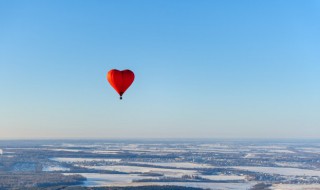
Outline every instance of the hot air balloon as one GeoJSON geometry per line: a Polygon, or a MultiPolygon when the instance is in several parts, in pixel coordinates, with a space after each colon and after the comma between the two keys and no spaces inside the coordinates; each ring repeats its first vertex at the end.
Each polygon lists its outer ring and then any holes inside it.
{"type": "Polygon", "coordinates": [[[120,99],[122,99],[122,96],[125,92],[130,86],[133,82],[135,77],[134,73],[130,70],[124,70],[120,71],[115,69],[111,69],[107,74],[107,79],[110,84],[117,92],[120,96],[120,99]]]}

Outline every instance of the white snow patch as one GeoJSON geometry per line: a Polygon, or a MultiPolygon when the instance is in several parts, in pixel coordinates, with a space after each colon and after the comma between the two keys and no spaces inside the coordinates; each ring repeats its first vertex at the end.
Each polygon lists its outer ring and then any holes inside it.
{"type": "Polygon", "coordinates": [[[47,166],[43,168],[43,171],[70,171],[70,169],[65,167],[59,166],[47,166]]]}
{"type": "Polygon", "coordinates": [[[237,169],[250,171],[264,173],[272,174],[276,174],[290,176],[305,176],[303,175],[310,176],[320,176],[320,171],[316,170],[300,169],[296,168],[278,167],[260,167],[242,166],[238,166],[234,167],[231,167],[237,169]]]}
{"type": "Polygon", "coordinates": [[[302,184],[275,184],[272,186],[272,190],[320,190],[320,184],[306,184],[300,185],[302,184]]]}
{"type": "Polygon", "coordinates": [[[246,180],[246,176],[229,175],[228,175],[201,175],[199,176],[206,179],[215,180],[246,180]]]}
{"type": "Polygon", "coordinates": [[[298,167],[296,168],[301,167],[307,165],[302,163],[296,162],[275,162],[276,165],[284,167],[298,167]]]}
{"type": "Polygon", "coordinates": [[[244,158],[255,158],[257,156],[253,153],[249,153],[245,155],[244,158]]]}
{"type": "Polygon", "coordinates": [[[157,177],[141,176],[140,176],[136,174],[107,174],[89,173],[68,173],[63,175],[72,175],[77,174],[82,175],[82,176],[87,178],[87,181],[85,181],[84,186],[90,187],[93,186],[124,186],[131,185],[133,182],[133,180],[148,179],[157,179],[157,177]]]}
{"type": "Polygon", "coordinates": [[[299,148],[299,150],[304,152],[309,153],[320,154],[320,148],[313,147],[315,148],[311,147],[312,148],[307,147],[305,148],[299,148]]]}
{"type": "Polygon", "coordinates": [[[108,166],[80,166],[83,167],[92,169],[103,170],[107,170],[123,172],[130,173],[140,172],[141,173],[157,173],[162,174],[168,177],[181,177],[184,175],[196,175],[198,174],[197,171],[193,170],[173,169],[160,168],[146,167],[133,166],[115,165],[112,165],[108,166]]]}
{"type": "Polygon", "coordinates": [[[116,154],[123,153],[123,151],[109,150],[93,150],[95,151],[91,151],[91,153],[102,154],[116,154]]]}
{"type": "Polygon", "coordinates": [[[95,162],[93,161],[102,162],[119,162],[122,160],[120,159],[112,159],[96,158],[70,158],[54,157],[56,158],[51,158],[51,160],[61,162],[71,163],[80,162],[95,162]]]}
{"type": "Polygon", "coordinates": [[[60,149],[56,148],[54,149],[49,149],[47,150],[54,151],[60,151],[73,152],[80,152],[84,150],[74,149],[60,149]]]}
{"type": "Polygon", "coordinates": [[[85,181],[84,186],[90,187],[107,186],[105,187],[117,186],[121,187],[128,186],[134,187],[141,186],[152,186],[157,185],[161,186],[168,185],[188,187],[211,189],[212,190],[247,190],[255,184],[253,183],[213,183],[181,182],[133,182],[133,180],[146,179],[157,179],[157,177],[140,176],[136,174],[108,174],[86,173],[69,173],[63,175],[71,175],[78,174],[83,176],[87,178],[87,181],[85,181]]]}
{"type": "Polygon", "coordinates": [[[229,148],[229,146],[224,144],[216,143],[218,144],[202,144],[198,146],[200,147],[215,148],[229,148]]]}
{"type": "Polygon", "coordinates": [[[130,163],[140,164],[144,164],[154,166],[170,167],[179,168],[208,168],[212,168],[214,167],[208,164],[203,164],[187,162],[132,162],[130,163]]]}
{"type": "Polygon", "coordinates": [[[275,150],[268,150],[268,152],[279,153],[289,153],[290,154],[295,153],[295,152],[288,150],[284,150],[279,149],[275,150]]]}

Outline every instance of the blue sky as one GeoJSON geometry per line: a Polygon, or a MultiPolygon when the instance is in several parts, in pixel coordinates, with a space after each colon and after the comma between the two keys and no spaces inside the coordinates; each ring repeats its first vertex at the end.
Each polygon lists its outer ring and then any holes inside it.
{"type": "Polygon", "coordinates": [[[182,0],[90,1],[79,0],[57,1],[27,1],[1,0],[0,8],[0,138],[177,138],[320,138],[320,1],[282,1],[212,1],[182,0]],[[105,76],[108,70],[113,69],[130,69],[136,73],[136,80],[120,102],[117,94],[107,83],[105,76]]]}

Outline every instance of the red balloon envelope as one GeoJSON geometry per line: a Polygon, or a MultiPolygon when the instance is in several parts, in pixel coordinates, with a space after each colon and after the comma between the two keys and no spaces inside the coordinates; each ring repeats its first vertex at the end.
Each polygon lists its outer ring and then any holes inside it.
{"type": "Polygon", "coordinates": [[[130,86],[133,82],[135,77],[134,73],[130,70],[126,70],[120,71],[115,69],[111,69],[107,74],[107,79],[112,87],[117,91],[120,96],[120,99],[122,99],[122,96],[124,93],[130,86]]]}

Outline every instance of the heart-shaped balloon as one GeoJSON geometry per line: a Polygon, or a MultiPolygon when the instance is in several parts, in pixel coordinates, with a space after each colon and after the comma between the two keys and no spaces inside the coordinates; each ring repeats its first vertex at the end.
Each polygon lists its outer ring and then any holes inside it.
{"type": "Polygon", "coordinates": [[[122,96],[124,93],[130,86],[133,82],[135,77],[134,73],[130,70],[126,70],[120,71],[115,69],[111,69],[107,74],[107,79],[112,87],[117,91],[120,96],[120,99],[122,99],[122,96]]]}

